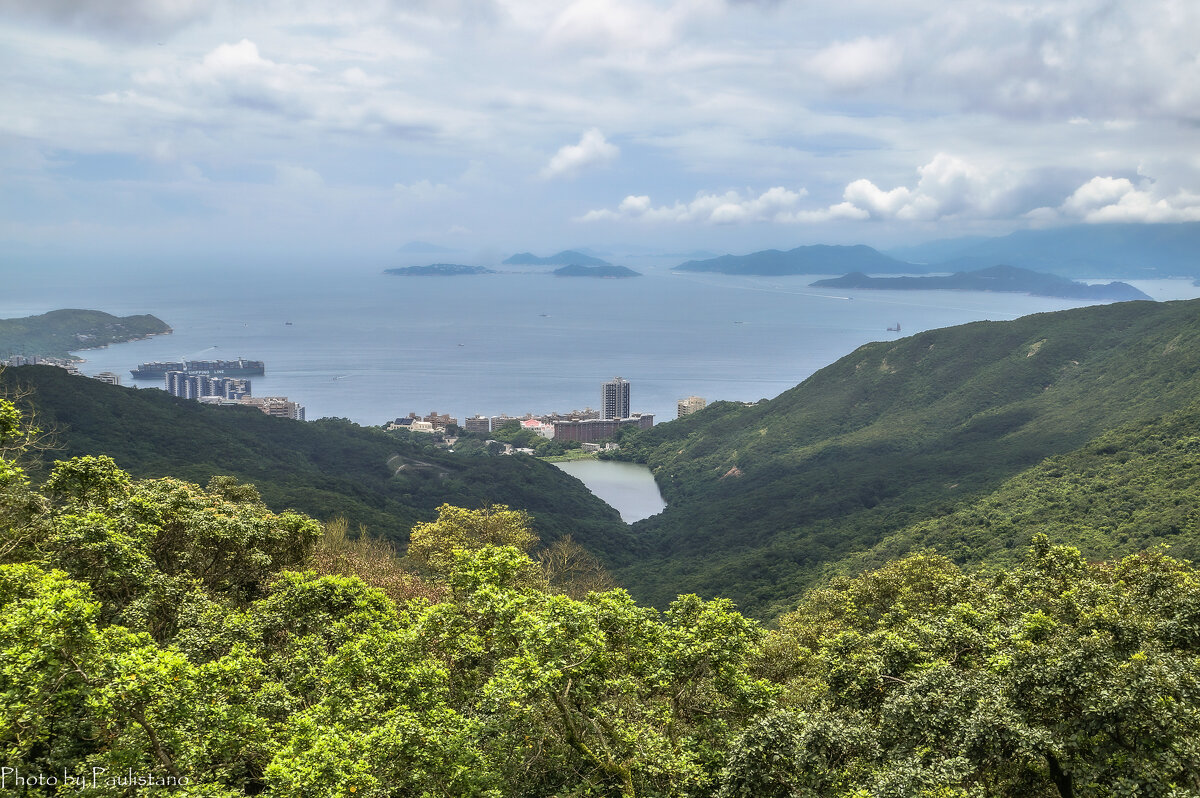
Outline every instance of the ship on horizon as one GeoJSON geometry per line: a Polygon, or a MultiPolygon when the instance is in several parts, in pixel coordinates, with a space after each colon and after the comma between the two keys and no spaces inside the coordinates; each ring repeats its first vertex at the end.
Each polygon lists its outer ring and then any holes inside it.
{"type": "Polygon", "coordinates": [[[263,361],[239,359],[235,360],[207,360],[156,362],[143,363],[131,371],[132,379],[153,380],[163,380],[167,372],[178,371],[189,373],[239,377],[265,374],[265,366],[263,361]]]}

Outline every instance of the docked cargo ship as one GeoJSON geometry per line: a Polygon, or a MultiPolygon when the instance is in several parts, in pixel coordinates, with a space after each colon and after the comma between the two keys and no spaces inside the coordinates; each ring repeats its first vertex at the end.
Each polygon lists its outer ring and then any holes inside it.
{"type": "Polygon", "coordinates": [[[240,358],[234,361],[220,360],[207,360],[143,363],[131,372],[133,379],[152,380],[163,380],[167,372],[180,371],[189,373],[239,377],[265,374],[265,367],[263,361],[245,360],[240,358]]]}

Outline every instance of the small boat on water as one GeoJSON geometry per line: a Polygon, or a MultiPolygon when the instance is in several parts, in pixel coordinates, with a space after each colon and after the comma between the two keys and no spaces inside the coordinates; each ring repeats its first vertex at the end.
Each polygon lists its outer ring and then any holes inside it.
{"type": "Polygon", "coordinates": [[[899,322],[897,322],[892,326],[887,327],[887,331],[893,331],[897,332],[901,331],[901,326],[899,322]]]}

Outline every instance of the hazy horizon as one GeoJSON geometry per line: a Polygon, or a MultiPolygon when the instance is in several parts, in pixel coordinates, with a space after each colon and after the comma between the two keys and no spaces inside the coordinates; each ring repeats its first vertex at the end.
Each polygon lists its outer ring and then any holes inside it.
{"type": "Polygon", "coordinates": [[[217,259],[352,258],[392,264],[411,242],[426,242],[475,260],[526,249],[649,247],[660,252],[744,252],[817,243],[897,247],[930,240],[1078,223],[1200,221],[1200,158],[1195,151],[1195,110],[1200,99],[1200,7],[1168,0],[1111,2],[1097,8],[1064,0],[1030,5],[1003,0],[897,3],[861,0],[820,8],[795,0],[463,0],[433,3],[362,0],[342,4],[177,0],[77,3],[64,0],[0,0],[0,185],[0,239],[12,268],[82,258],[98,265],[126,258],[171,265],[217,259]]]}

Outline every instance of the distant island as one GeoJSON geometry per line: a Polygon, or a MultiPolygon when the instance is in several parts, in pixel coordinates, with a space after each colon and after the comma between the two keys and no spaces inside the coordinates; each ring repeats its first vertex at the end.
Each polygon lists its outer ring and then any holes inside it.
{"type": "Polygon", "coordinates": [[[119,317],[98,310],[62,309],[35,316],[0,320],[0,360],[11,356],[48,357],[78,360],[70,351],[105,347],[112,344],[142,339],[155,335],[172,333],[172,329],[163,321],[151,315],[134,315],[119,317]]]}
{"type": "Polygon", "coordinates": [[[978,270],[959,272],[949,276],[899,277],[870,277],[860,272],[854,272],[840,277],[815,281],[811,286],[847,289],[912,290],[966,290],[1025,293],[1037,296],[1072,299],[1120,301],[1139,300],[1152,300],[1149,296],[1129,284],[1121,282],[1092,285],[1077,282],[1059,276],[1006,265],[999,265],[978,270]]]}
{"type": "Polygon", "coordinates": [[[438,263],[422,266],[401,267],[386,269],[384,273],[403,276],[447,276],[489,274],[495,273],[494,270],[479,266],[472,266],[457,264],[438,263]]]}
{"type": "Polygon", "coordinates": [[[909,272],[922,270],[911,264],[892,258],[864,245],[846,246],[812,245],[798,247],[788,251],[766,250],[744,255],[726,255],[704,260],[690,260],[675,267],[678,271],[707,272],[741,275],[760,275],[777,276],[799,274],[825,274],[852,271],[875,272],[909,272]]]}
{"type": "Polygon", "coordinates": [[[572,264],[554,270],[553,274],[558,277],[624,278],[642,276],[640,273],[626,267],[610,264],[591,266],[572,264]]]}
{"type": "Polygon", "coordinates": [[[505,265],[565,266],[570,265],[599,266],[608,266],[613,265],[606,261],[571,250],[566,250],[547,257],[539,257],[527,252],[516,254],[501,262],[505,265]]]}

